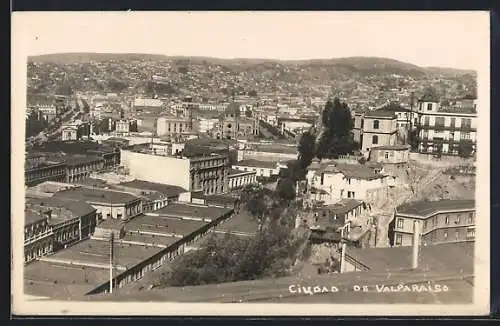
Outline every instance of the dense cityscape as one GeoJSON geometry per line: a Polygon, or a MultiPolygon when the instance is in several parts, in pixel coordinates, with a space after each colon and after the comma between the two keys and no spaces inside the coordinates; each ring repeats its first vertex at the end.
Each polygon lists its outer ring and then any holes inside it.
{"type": "MultiPolygon", "coordinates": [[[[141,54],[113,54],[67,53],[31,57],[28,63],[26,117],[24,272],[24,292],[32,296],[66,300],[146,300],[216,302],[310,302],[313,293],[315,302],[357,302],[361,300],[354,288],[361,277],[372,292],[386,292],[376,284],[408,284],[408,293],[398,297],[398,301],[428,303],[471,303],[474,275],[476,137],[478,110],[475,72],[448,68],[425,68],[387,58],[357,57],[325,60],[291,61],[181,57],[141,54]],[[446,288],[419,287],[423,278],[446,288]],[[337,288],[314,287],[326,280],[334,280],[337,288]],[[340,290],[342,296],[327,295],[340,290]]],[[[369,297],[362,300],[385,303],[392,302],[388,294],[369,297]]]]}

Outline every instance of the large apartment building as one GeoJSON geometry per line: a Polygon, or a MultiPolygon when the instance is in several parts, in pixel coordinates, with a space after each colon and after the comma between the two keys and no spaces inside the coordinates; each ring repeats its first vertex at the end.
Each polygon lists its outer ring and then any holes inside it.
{"type": "Polygon", "coordinates": [[[230,169],[228,154],[208,152],[206,153],[197,153],[191,156],[181,155],[160,155],[151,150],[150,144],[143,144],[121,149],[121,165],[128,171],[129,175],[136,178],[136,179],[181,187],[189,191],[202,191],[206,194],[224,193],[229,190],[228,185],[228,176],[230,169]]]}
{"type": "Polygon", "coordinates": [[[475,107],[462,107],[451,110],[447,110],[440,108],[436,99],[425,97],[419,100],[417,109],[418,115],[418,121],[417,125],[418,135],[418,150],[422,153],[441,153],[447,155],[458,155],[460,150],[460,144],[469,142],[472,146],[474,152],[475,151],[477,139],[477,113],[475,107]]]}
{"type": "Polygon", "coordinates": [[[396,246],[412,246],[415,224],[420,228],[421,240],[423,245],[437,244],[455,242],[473,241],[475,238],[475,224],[476,212],[474,200],[440,200],[438,201],[420,201],[402,205],[397,208],[392,222],[389,228],[389,236],[391,240],[391,245],[396,246]]]}

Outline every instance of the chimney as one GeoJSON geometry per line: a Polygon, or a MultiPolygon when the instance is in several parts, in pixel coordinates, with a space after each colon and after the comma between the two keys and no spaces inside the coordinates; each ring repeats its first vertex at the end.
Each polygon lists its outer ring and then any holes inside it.
{"type": "Polygon", "coordinates": [[[412,269],[414,269],[418,268],[419,251],[420,241],[420,225],[418,220],[415,220],[414,223],[413,247],[412,262],[412,269]]]}

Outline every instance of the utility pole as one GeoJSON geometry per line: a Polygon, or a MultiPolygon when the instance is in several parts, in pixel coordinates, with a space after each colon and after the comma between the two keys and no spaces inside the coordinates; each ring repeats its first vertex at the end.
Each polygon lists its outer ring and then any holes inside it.
{"type": "Polygon", "coordinates": [[[412,269],[417,269],[418,267],[419,254],[420,238],[420,225],[419,221],[415,220],[414,223],[413,245],[412,265],[412,269]]]}
{"type": "Polygon", "coordinates": [[[113,269],[114,243],[114,232],[111,233],[110,242],[110,255],[109,278],[110,276],[109,283],[109,289],[110,295],[113,291],[113,269]]]}

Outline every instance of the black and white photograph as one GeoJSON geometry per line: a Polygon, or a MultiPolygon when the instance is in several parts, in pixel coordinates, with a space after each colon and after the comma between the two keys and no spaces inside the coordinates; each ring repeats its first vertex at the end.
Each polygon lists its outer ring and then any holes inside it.
{"type": "Polygon", "coordinates": [[[489,73],[489,12],[279,12],[267,11],[203,12],[128,12],[17,12],[12,15],[12,229],[12,310],[17,315],[423,315],[483,315],[489,313],[490,274],[489,73]]]}

